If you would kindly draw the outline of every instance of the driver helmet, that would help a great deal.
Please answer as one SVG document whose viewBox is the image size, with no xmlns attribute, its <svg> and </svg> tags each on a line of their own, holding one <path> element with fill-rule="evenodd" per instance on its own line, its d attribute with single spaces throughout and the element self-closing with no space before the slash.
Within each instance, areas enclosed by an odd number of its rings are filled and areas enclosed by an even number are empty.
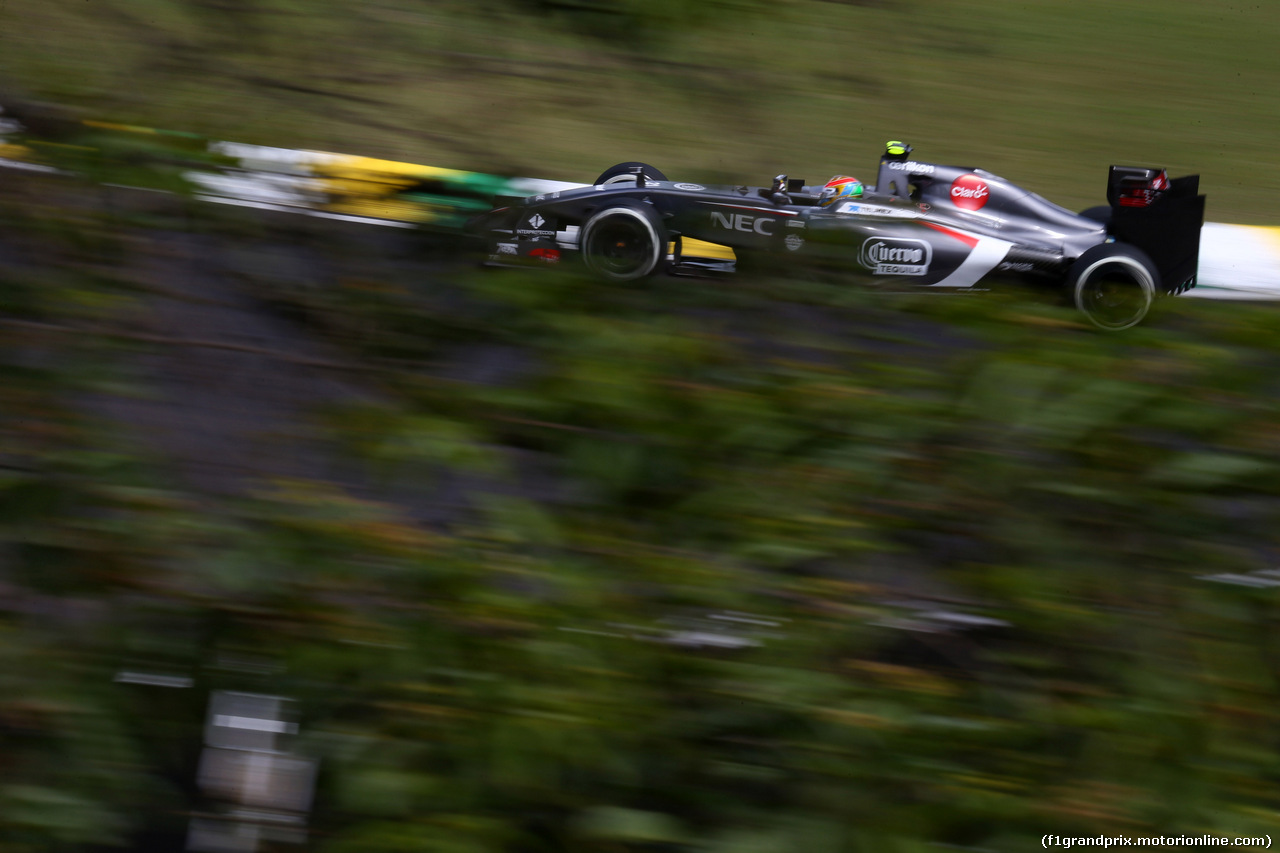
<svg viewBox="0 0 1280 853">
<path fill-rule="evenodd" d="M 857 178 L 840 175 L 832 178 L 821 188 L 819 204 L 824 207 L 829 205 L 838 200 L 854 198 L 860 198 L 863 194 L 863 185 Z"/>
</svg>

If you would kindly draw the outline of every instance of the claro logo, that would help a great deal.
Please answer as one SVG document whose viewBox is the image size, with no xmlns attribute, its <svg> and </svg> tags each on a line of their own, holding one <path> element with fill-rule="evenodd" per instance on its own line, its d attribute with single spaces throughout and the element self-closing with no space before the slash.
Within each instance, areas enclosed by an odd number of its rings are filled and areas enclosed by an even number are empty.
<svg viewBox="0 0 1280 853">
<path fill-rule="evenodd" d="M 753 232 L 765 236 L 773 236 L 772 228 L 776 223 L 775 219 L 742 214 L 723 214 L 713 210 L 710 214 L 712 224 L 726 229 L 747 232 Z"/>
<path fill-rule="evenodd" d="M 926 242 L 919 240 L 895 238 L 872 238 L 865 241 L 860 252 L 861 263 L 876 274 L 889 275 L 925 275 L 928 271 L 931 259 L 931 246 Z"/>
<path fill-rule="evenodd" d="M 983 180 L 972 174 L 965 174 L 955 179 L 950 189 L 950 198 L 957 207 L 968 210 L 979 210 L 986 204 L 989 198 L 989 191 L 988 186 Z"/>
</svg>

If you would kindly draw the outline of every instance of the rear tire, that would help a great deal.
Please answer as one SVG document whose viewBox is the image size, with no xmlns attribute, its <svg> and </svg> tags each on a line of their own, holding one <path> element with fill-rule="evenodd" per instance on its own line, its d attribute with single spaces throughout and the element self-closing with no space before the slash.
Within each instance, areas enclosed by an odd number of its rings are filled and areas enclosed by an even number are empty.
<svg viewBox="0 0 1280 853">
<path fill-rule="evenodd" d="M 648 164 L 633 161 L 618 164 L 604 171 L 595 181 L 593 185 L 609 185 L 617 183 L 635 182 L 635 175 L 631 170 L 637 167 L 642 168 L 645 181 L 667 181 L 667 177 L 660 171 Z"/>
<path fill-rule="evenodd" d="M 615 204 L 598 210 L 587 219 L 581 228 L 579 247 L 585 265 L 593 273 L 612 282 L 630 282 L 647 278 L 658 270 L 665 260 L 668 238 L 661 216 L 649 205 L 644 203 Z"/>
<path fill-rule="evenodd" d="M 1097 327 L 1109 331 L 1119 331 L 1136 325 L 1146 317 L 1159 291 L 1159 275 L 1149 257 L 1135 247 L 1117 243 L 1107 243 L 1090 248 L 1073 263 L 1066 278 L 1066 286 L 1077 308 Z"/>
<path fill-rule="evenodd" d="M 1080 216 L 1105 225 L 1110 222 L 1112 214 L 1112 210 L 1108 205 L 1092 207 L 1084 210 L 1079 213 Z"/>
</svg>

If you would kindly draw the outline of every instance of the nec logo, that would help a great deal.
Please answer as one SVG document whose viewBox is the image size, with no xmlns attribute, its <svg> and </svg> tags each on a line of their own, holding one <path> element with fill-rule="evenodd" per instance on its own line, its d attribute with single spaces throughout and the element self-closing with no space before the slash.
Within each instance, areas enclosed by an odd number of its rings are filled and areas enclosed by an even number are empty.
<svg viewBox="0 0 1280 853">
<path fill-rule="evenodd" d="M 711 223 L 726 229 L 747 232 L 753 232 L 765 236 L 773 236 L 772 228 L 776 223 L 775 219 L 742 214 L 723 214 L 712 210 L 711 215 Z"/>
</svg>

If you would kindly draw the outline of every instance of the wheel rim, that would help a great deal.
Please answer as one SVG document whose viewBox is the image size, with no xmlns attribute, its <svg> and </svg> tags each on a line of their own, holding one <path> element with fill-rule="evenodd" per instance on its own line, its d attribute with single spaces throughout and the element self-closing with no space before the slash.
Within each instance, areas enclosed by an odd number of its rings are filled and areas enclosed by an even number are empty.
<svg viewBox="0 0 1280 853">
<path fill-rule="evenodd" d="M 655 237 L 649 224 L 643 220 L 640 214 L 633 214 L 629 211 L 602 217 L 593 224 L 584 247 L 584 254 L 589 264 L 595 271 L 612 278 L 624 280 L 641 277 L 649 273 L 655 262 Z"/>
<path fill-rule="evenodd" d="M 637 180 L 635 174 L 623 174 L 616 175 L 602 182 L 598 185 L 605 186 L 624 183 L 635 184 Z M 656 179 L 645 173 L 642 178 L 647 182 L 653 181 Z"/>
<path fill-rule="evenodd" d="M 1152 302 L 1154 286 L 1148 271 L 1136 262 L 1126 258 L 1111 258 L 1096 264 L 1087 269 L 1079 279 L 1076 290 L 1077 307 L 1096 325 L 1103 329 L 1120 330 L 1136 325 L 1147 315 Z"/>
</svg>

